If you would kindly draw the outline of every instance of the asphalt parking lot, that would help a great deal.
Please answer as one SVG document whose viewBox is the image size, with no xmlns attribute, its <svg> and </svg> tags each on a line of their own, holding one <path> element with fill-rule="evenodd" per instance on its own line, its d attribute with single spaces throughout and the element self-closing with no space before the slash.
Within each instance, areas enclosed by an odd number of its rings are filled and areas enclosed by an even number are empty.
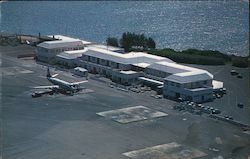
<svg viewBox="0 0 250 159">
<path fill-rule="evenodd" d="M 109 87 L 109 85 L 90 78 L 88 83 L 82 84 L 86 88 L 93 91 L 72 96 L 62 95 L 49 95 L 38 98 L 31 98 L 32 87 L 42 85 L 51 85 L 45 78 L 46 72 L 46 66 L 39 65 L 32 60 L 16 59 L 17 54 L 33 52 L 34 48 L 26 46 L 17 46 L 15 47 L 1 47 L 1 77 L 2 81 L 1 94 L 1 107 L 2 159 L 25 159 L 29 158 L 40 159 L 109 159 L 150 158 L 155 159 L 171 157 L 174 158 L 225 159 L 244 159 L 249 158 L 250 152 L 250 136 L 249 131 L 244 131 L 240 128 L 234 125 L 224 122 L 212 119 L 205 115 L 200 116 L 184 112 L 180 112 L 172 109 L 176 102 L 166 99 L 158 99 L 150 97 L 153 91 L 144 93 L 127 92 Z M 231 66 L 194 66 L 206 69 L 212 73 L 217 80 L 223 81 L 228 93 L 220 99 L 204 104 L 220 109 L 223 114 L 227 114 L 244 123 L 249 124 L 250 115 L 249 96 L 249 69 L 242 69 L 234 68 L 243 75 L 242 80 L 230 75 Z M 168 115 L 157 118 L 152 118 L 126 123 L 120 123 L 115 121 L 108 117 L 98 115 L 97 113 L 127 108 L 136 106 L 143 106 L 155 112 L 161 112 Z M 52 69 L 52 71 L 61 74 L 57 77 L 71 81 L 81 80 L 69 73 Z M 238 108 L 236 104 L 239 101 L 245 104 L 243 109 Z"/>
<path fill-rule="evenodd" d="M 218 98 L 212 102 L 210 102 L 203 105 L 205 105 L 220 109 L 221 110 L 223 115 L 228 115 L 233 117 L 234 119 L 242 122 L 248 124 L 250 123 L 250 105 L 249 107 L 250 101 L 250 88 L 249 81 L 250 83 L 249 74 L 250 73 L 249 68 L 241 68 L 233 67 L 229 65 L 221 66 L 210 66 L 192 65 L 195 67 L 201 68 L 207 70 L 213 74 L 215 79 L 223 82 L 224 86 L 227 90 L 227 94 L 222 97 L 223 98 Z M 231 75 L 230 72 L 232 69 L 235 70 L 242 75 L 243 78 L 241 79 Z M 237 106 L 238 103 L 242 103 L 244 106 L 243 110 Z"/>
</svg>

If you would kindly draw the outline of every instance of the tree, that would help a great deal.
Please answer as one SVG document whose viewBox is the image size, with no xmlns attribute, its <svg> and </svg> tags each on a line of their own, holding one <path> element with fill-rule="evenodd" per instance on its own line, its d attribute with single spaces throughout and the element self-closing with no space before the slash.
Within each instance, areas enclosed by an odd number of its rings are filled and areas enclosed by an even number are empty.
<svg viewBox="0 0 250 159">
<path fill-rule="evenodd" d="M 153 49 L 155 49 L 156 45 L 155 41 L 154 41 L 150 36 L 147 41 L 147 44 L 148 48 Z"/>
<path fill-rule="evenodd" d="M 132 39 L 133 36 L 134 35 L 128 32 L 124 33 L 123 32 L 122 38 L 120 40 L 120 45 L 124 48 L 125 52 L 127 52 L 131 49 L 133 42 L 133 37 Z"/>
<path fill-rule="evenodd" d="M 117 38 L 112 37 L 108 37 L 106 41 L 107 45 L 118 47 L 119 47 L 118 40 Z"/>
<path fill-rule="evenodd" d="M 149 48 L 155 48 L 156 46 L 155 41 L 151 38 L 150 37 L 148 38 L 143 34 L 138 34 L 127 32 L 126 32 L 122 34 L 122 38 L 120 40 L 120 46 L 124 48 L 125 52 L 127 52 L 131 51 L 132 48 L 135 47 L 135 49 L 139 49 L 146 50 Z"/>
</svg>

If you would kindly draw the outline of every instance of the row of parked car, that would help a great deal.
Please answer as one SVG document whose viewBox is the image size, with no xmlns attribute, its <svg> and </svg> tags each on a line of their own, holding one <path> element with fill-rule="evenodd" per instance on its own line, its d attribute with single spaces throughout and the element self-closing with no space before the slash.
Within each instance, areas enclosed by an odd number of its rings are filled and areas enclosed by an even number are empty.
<svg viewBox="0 0 250 159">
<path fill-rule="evenodd" d="M 214 99 L 224 97 L 222 96 L 226 94 L 226 88 L 222 88 L 218 90 L 219 91 L 214 92 L 213 97 Z"/>
<path fill-rule="evenodd" d="M 222 112 L 218 109 L 216 109 L 212 107 L 203 105 L 204 104 L 198 104 L 193 102 L 185 101 L 183 102 L 181 102 L 174 106 L 173 109 L 181 111 L 187 111 L 194 114 L 201 115 L 202 113 L 211 114 L 219 114 Z"/>
<path fill-rule="evenodd" d="M 243 78 L 243 76 L 235 70 L 232 69 L 230 73 L 232 74 L 230 75 L 237 76 L 237 78 Z"/>
<path fill-rule="evenodd" d="M 237 76 L 237 78 L 243 78 L 243 76 L 235 70 L 233 68 L 230 73 L 232 74 L 230 75 Z M 244 107 L 243 103 L 239 103 L 236 105 L 240 108 L 243 108 Z"/>
</svg>

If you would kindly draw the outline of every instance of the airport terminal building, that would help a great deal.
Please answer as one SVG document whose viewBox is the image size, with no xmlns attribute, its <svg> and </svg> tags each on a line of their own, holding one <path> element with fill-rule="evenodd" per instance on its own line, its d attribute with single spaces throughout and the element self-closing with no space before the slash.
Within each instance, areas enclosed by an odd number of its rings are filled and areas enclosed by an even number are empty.
<svg viewBox="0 0 250 159">
<path fill-rule="evenodd" d="M 167 58 L 153 55 L 142 52 L 132 52 L 126 53 L 120 48 L 110 47 L 106 47 L 103 45 L 98 45 L 76 39 L 74 43 L 67 44 L 67 41 L 74 41 L 72 38 L 64 40 L 57 40 L 57 42 L 44 42 L 38 45 L 37 54 L 38 60 L 48 61 L 52 59 L 59 63 L 66 64 L 69 66 L 86 68 L 91 73 L 96 74 L 100 74 L 110 79 L 114 82 L 127 86 L 139 84 L 143 84 L 151 86 L 152 88 L 161 89 L 164 97 L 172 99 L 180 99 L 198 102 L 205 102 L 213 99 L 213 90 L 223 87 L 223 82 L 215 81 L 212 74 L 205 70 L 199 69 L 178 64 Z M 50 44 L 43 44 L 48 43 Z"/>
<path fill-rule="evenodd" d="M 52 35 L 54 36 L 49 36 L 50 38 L 57 39 L 57 40 L 43 42 L 38 45 L 37 46 L 37 57 L 40 61 L 47 62 L 55 62 L 57 57 L 57 56 L 62 57 L 67 57 L 64 59 L 73 59 L 81 54 L 85 47 L 85 45 L 89 44 L 90 42 L 83 41 L 79 39 L 76 39 L 60 35 Z"/>
</svg>

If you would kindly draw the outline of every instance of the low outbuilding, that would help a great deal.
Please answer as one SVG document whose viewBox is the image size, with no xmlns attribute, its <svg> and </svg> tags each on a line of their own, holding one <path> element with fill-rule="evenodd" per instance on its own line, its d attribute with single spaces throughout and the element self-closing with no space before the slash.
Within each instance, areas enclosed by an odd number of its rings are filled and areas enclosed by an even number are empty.
<svg viewBox="0 0 250 159">
<path fill-rule="evenodd" d="M 138 77 L 143 75 L 142 74 L 142 73 L 129 70 L 130 71 L 125 71 L 113 72 L 112 77 L 112 81 L 114 81 L 114 82 L 128 86 L 133 84 L 137 82 L 138 82 Z"/>
<path fill-rule="evenodd" d="M 87 77 L 88 75 L 88 70 L 84 68 L 80 67 L 76 67 L 76 69 L 75 67 L 73 73 L 76 75 L 83 77 Z"/>
</svg>

